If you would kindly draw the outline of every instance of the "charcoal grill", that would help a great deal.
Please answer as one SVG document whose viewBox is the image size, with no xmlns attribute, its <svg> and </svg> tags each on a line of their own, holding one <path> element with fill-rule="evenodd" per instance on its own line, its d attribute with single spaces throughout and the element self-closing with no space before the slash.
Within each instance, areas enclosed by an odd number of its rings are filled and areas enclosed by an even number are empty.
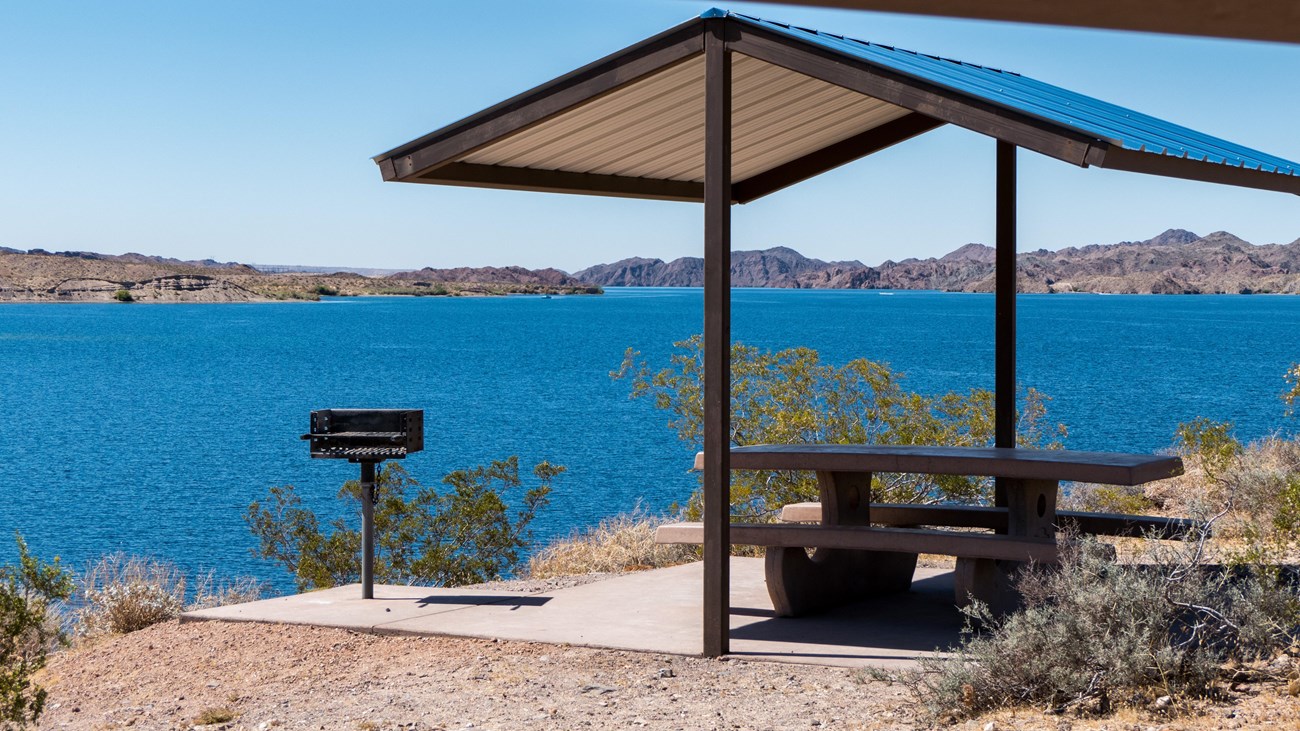
<svg viewBox="0 0 1300 731">
<path fill-rule="evenodd" d="M 375 480 L 375 465 L 388 459 L 401 459 L 423 449 L 423 411 L 394 409 L 326 409 L 311 412 L 310 432 L 300 437 L 310 442 L 310 457 L 317 459 L 344 459 L 361 465 L 362 555 L 361 578 L 363 599 L 373 599 L 374 531 L 373 509 L 377 499 Z"/>
</svg>

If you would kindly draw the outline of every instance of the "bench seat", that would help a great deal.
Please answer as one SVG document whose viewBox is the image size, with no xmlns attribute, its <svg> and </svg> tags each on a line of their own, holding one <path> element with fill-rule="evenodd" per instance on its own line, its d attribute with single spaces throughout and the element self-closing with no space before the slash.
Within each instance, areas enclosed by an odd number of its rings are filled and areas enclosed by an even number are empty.
<svg viewBox="0 0 1300 731">
<path fill-rule="evenodd" d="M 1053 563 L 1057 561 L 1057 546 L 1055 541 L 987 534 L 906 528 L 895 528 L 868 526 L 843 526 L 807 525 L 796 523 L 771 523 L 757 524 L 733 523 L 730 527 L 731 544 L 771 547 L 829 548 L 958 556 L 962 557 L 1018 561 L 1033 560 L 1040 563 Z M 665 544 L 703 544 L 704 528 L 701 522 L 684 522 L 660 526 L 656 531 L 655 542 Z"/>
<path fill-rule="evenodd" d="M 1008 512 L 1006 508 L 979 506 L 933 504 L 927 505 L 872 503 L 869 510 L 871 523 L 889 526 L 937 526 L 987 529 L 1004 532 L 1008 525 Z M 1167 540 L 1185 540 L 1197 537 L 1203 523 L 1190 519 L 1072 511 L 1056 511 L 1060 524 L 1073 523 L 1082 534 L 1114 536 L 1139 537 L 1148 535 Z M 779 518 L 786 523 L 819 523 L 822 519 L 822 506 L 817 501 L 785 505 Z"/>
</svg>

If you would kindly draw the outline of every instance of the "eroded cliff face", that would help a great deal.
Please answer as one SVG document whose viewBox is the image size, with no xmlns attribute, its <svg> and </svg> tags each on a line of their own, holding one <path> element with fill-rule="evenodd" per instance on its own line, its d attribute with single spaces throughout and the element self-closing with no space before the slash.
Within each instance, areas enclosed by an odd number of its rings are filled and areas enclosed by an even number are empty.
<svg viewBox="0 0 1300 731">
<path fill-rule="evenodd" d="M 116 281 L 88 278 L 75 278 L 64 280 L 52 287 L 42 290 L 27 290 L 21 293 L 0 290 L 0 298 L 34 301 L 61 301 L 78 302 L 126 300 L 140 302 L 248 302 L 268 299 L 225 280 L 198 274 L 178 274 L 153 278 L 142 282 Z M 12 293 L 19 296 L 5 296 Z"/>
<path fill-rule="evenodd" d="M 1300 240 L 1287 244 L 1253 245 L 1227 232 L 1216 232 L 1202 237 L 1186 230 L 1173 229 L 1143 241 L 1026 252 L 1018 254 L 1019 283 L 1021 292 L 1176 293 L 1300 293 Z M 893 260 L 872 268 L 857 262 L 826 262 L 805 257 L 785 247 L 760 251 L 739 251 L 732 254 L 732 281 L 734 286 L 848 289 L 929 289 L 946 291 L 993 292 L 995 249 L 972 242 L 940 258 Z M 667 262 L 657 259 L 635 258 L 588 268 L 574 276 L 602 286 L 702 286 L 702 259 L 689 257 Z"/>
<path fill-rule="evenodd" d="M 296 272 L 267 274 L 245 265 L 207 260 L 190 262 L 136 254 L 106 255 L 89 252 L 22 252 L 0 247 L 0 302 L 98 302 L 121 301 L 149 303 L 184 302 L 245 302 L 296 299 L 318 299 L 322 295 L 486 296 L 512 294 L 599 294 L 601 290 L 553 269 L 534 271 L 518 267 L 467 269 L 427 269 L 384 277 L 368 277 L 346 272 L 319 274 Z"/>
</svg>

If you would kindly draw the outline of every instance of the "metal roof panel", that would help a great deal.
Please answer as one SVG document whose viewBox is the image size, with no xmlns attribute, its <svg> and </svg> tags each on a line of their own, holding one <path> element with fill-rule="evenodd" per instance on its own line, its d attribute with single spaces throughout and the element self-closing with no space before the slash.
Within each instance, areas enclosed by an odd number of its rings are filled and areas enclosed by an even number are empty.
<svg viewBox="0 0 1300 731">
<path fill-rule="evenodd" d="M 1296 176 L 1300 176 L 1300 164 L 1082 94 L 1011 72 L 920 53 L 731 12 L 730 17 L 843 54 L 851 56 L 905 75 L 1092 136 L 1124 149 Z"/>
</svg>

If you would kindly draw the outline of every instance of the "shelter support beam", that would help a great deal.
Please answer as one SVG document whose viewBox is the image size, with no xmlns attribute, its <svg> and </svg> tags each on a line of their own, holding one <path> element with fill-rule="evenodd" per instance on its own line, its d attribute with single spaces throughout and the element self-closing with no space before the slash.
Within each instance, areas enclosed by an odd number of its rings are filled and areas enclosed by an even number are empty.
<svg viewBox="0 0 1300 731">
<path fill-rule="evenodd" d="M 995 316 L 995 447 L 1013 449 L 1016 445 L 1016 320 L 1017 264 L 1016 200 L 1017 194 L 1016 145 L 998 140 L 996 150 Z M 1000 478 L 995 486 L 995 506 L 1007 506 L 1007 489 Z"/>
<path fill-rule="evenodd" d="M 455 162 L 437 168 L 423 176 L 411 178 L 409 182 L 545 192 L 550 192 L 694 202 L 703 201 L 703 184 L 694 182 L 630 177 Z"/>
<path fill-rule="evenodd" d="M 726 42 L 724 19 L 707 20 L 704 46 L 706 55 L 704 216 L 705 220 L 704 274 L 704 459 L 703 471 L 704 540 L 703 655 L 716 658 L 729 652 L 730 455 L 730 243 L 731 167 L 731 62 Z"/>
<path fill-rule="evenodd" d="M 736 183 L 732 189 L 736 203 L 746 203 L 853 161 L 942 126 L 945 122 L 917 113 L 913 113 L 871 129 L 807 155 Z"/>
</svg>

